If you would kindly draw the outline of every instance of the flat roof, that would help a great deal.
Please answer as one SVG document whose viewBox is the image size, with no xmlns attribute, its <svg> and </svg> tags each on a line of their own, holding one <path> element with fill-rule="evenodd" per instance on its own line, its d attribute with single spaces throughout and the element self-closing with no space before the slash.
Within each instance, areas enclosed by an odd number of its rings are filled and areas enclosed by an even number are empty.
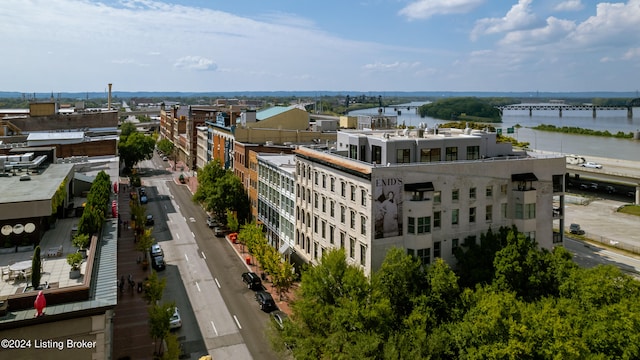
<svg viewBox="0 0 640 360">
<path fill-rule="evenodd" d="M 83 131 L 71 131 L 67 132 L 30 132 L 27 138 L 27 141 L 52 140 L 80 139 L 80 140 L 84 139 L 85 135 Z"/>
<path fill-rule="evenodd" d="M 29 172 L 30 181 L 21 181 L 20 178 L 27 174 L 26 169 L 21 172 L 16 171 L 14 176 L 13 171 L 7 172 L 8 176 L 0 176 L 0 203 L 17 203 L 52 199 L 59 186 L 62 182 L 69 174 L 73 170 L 74 164 L 50 164 L 40 173 L 36 174 Z"/>
</svg>

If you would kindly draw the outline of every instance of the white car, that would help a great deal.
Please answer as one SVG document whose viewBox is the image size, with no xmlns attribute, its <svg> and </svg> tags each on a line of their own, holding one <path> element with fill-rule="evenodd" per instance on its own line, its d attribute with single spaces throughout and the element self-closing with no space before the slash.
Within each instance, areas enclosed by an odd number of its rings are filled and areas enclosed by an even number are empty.
<svg viewBox="0 0 640 360">
<path fill-rule="evenodd" d="M 178 308 L 176 306 L 173 314 L 170 319 L 170 329 L 176 329 L 181 327 L 182 325 L 182 323 Z"/>
<path fill-rule="evenodd" d="M 588 168 L 601 169 L 602 169 L 602 165 L 594 162 L 586 162 L 580 165 L 580 166 Z"/>
</svg>

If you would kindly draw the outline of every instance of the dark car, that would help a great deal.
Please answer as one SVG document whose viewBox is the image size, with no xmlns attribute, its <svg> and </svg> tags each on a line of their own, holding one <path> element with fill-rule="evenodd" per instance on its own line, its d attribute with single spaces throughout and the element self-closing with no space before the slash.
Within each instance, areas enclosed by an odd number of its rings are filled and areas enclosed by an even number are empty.
<svg viewBox="0 0 640 360">
<path fill-rule="evenodd" d="M 574 224 L 570 224 L 570 233 L 572 234 L 581 235 L 585 234 L 584 230 L 582 230 L 579 224 L 578 224 L 572 223 Z"/>
<path fill-rule="evenodd" d="M 161 271 L 165 269 L 166 267 L 166 265 L 163 256 L 159 255 L 152 258 L 152 267 L 157 271 Z"/>
<path fill-rule="evenodd" d="M 242 274 L 242 279 L 249 289 L 262 289 L 262 286 L 261 279 L 256 273 L 252 272 L 246 272 Z"/>
<path fill-rule="evenodd" d="M 151 226 L 154 225 L 154 220 L 153 215 L 149 214 L 150 215 L 147 215 L 145 223 L 147 226 Z"/>
<path fill-rule="evenodd" d="M 270 312 L 277 309 L 277 307 L 274 300 L 271 295 L 271 294 L 265 291 L 259 291 L 255 293 L 255 298 L 259 305 L 261 310 L 265 312 Z"/>
</svg>

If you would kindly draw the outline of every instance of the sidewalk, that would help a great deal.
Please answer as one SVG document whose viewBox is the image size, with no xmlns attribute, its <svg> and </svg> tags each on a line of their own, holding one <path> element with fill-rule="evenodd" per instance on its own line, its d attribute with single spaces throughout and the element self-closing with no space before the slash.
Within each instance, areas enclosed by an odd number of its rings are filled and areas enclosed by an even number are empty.
<svg viewBox="0 0 640 360">
<path fill-rule="evenodd" d="M 127 284 L 119 295 L 115 311 L 113 334 L 113 359 L 117 360 L 124 359 L 152 359 L 155 345 L 149 334 L 147 303 L 135 287 L 131 289 Z M 141 254 L 135 250 L 133 231 L 120 224 L 117 255 L 118 271 L 118 280 L 122 275 L 126 280 L 130 273 L 136 283 L 143 280 L 148 275 L 137 262 L 137 257 Z M 118 199 L 120 219 L 129 221 L 131 217 L 129 203 L 128 190 L 124 192 L 122 186 L 127 183 L 120 182 L 119 186 L 120 192 Z"/>
</svg>

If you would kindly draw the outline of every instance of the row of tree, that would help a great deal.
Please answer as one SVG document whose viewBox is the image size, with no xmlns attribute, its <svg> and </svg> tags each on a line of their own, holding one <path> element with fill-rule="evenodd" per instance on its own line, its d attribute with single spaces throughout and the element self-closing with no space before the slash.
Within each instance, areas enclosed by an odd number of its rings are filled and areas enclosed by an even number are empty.
<svg viewBox="0 0 640 360">
<path fill-rule="evenodd" d="M 333 250 L 323 256 L 320 264 L 303 272 L 299 293 L 292 305 L 293 313 L 283 330 L 273 329 L 274 346 L 282 348 L 285 343 L 296 359 L 332 358 L 337 359 L 584 359 L 640 359 L 640 287 L 638 282 L 611 265 L 588 269 L 578 268 L 565 248 L 557 247 L 551 252 L 539 249 L 534 241 L 507 228 L 482 236 L 480 244 L 475 244 L 469 239 L 457 252 L 460 271 L 454 272 L 441 258 L 426 267 L 419 260 L 406 254 L 402 249 L 391 249 L 379 270 L 368 279 L 360 269 L 347 263 L 343 250 Z"/>
<path fill-rule="evenodd" d="M 554 125 L 546 124 L 541 124 L 531 128 L 536 130 L 566 133 L 570 134 L 589 135 L 607 137 L 623 138 L 630 139 L 634 136 L 633 132 L 626 133 L 619 131 L 616 133 L 612 133 L 607 130 L 596 130 L 588 129 L 577 127 L 572 127 L 566 126 L 558 127 Z"/>
<path fill-rule="evenodd" d="M 421 117 L 431 117 L 444 120 L 455 120 L 465 116 L 472 117 L 475 119 L 482 119 L 483 122 L 501 122 L 500 110 L 496 108 L 497 104 L 489 99 L 470 97 L 458 97 L 442 99 L 423 105 L 418 108 L 418 112 Z"/>
<path fill-rule="evenodd" d="M 193 197 L 194 201 L 201 204 L 207 212 L 213 213 L 217 220 L 222 221 L 226 220 L 227 211 L 231 211 L 236 214 L 239 223 L 245 223 L 250 215 L 250 203 L 246 192 L 243 185 L 238 178 L 229 170 L 222 169 L 221 162 L 217 159 L 206 164 L 203 168 L 199 170 L 197 175 L 198 187 Z"/>
</svg>

